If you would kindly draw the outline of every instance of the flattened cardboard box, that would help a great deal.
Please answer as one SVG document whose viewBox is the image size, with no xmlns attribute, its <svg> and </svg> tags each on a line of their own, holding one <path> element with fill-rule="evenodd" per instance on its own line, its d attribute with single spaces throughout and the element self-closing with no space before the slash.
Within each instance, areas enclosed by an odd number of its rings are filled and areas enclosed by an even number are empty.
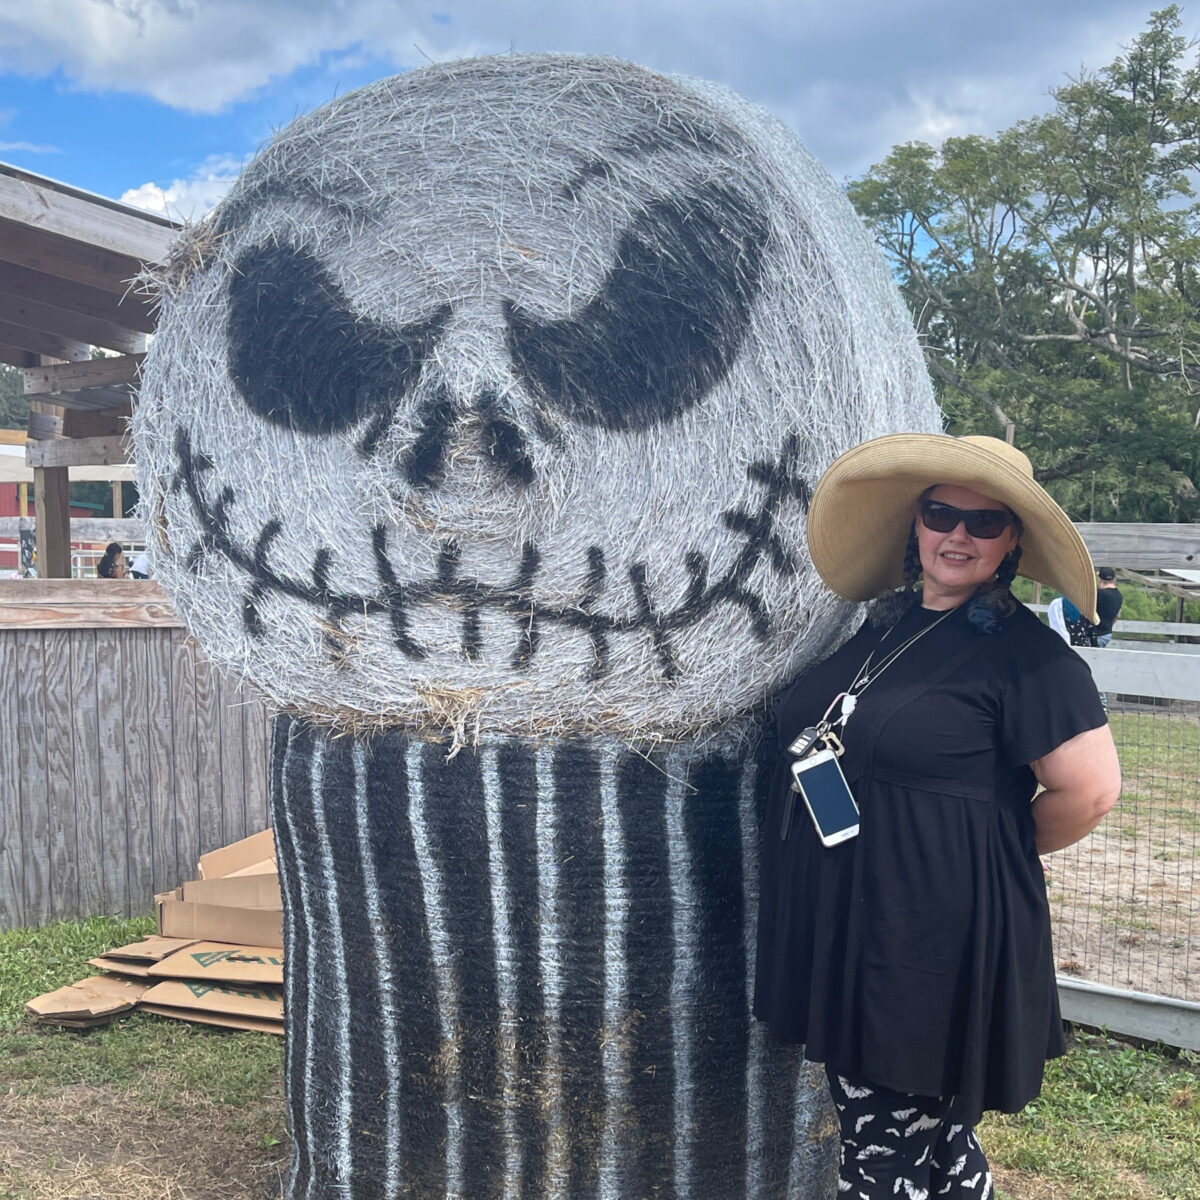
<svg viewBox="0 0 1200 1200">
<path fill-rule="evenodd" d="M 232 945 L 215 942 L 200 942 L 147 968 L 150 978 L 164 978 L 176 980 L 203 980 L 206 984 L 269 985 L 283 985 L 283 953 L 274 947 Z"/>
<path fill-rule="evenodd" d="M 181 888 L 172 893 L 156 896 L 159 934 L 163 936 L 212 940 L 249 946 L 283 948 L 282 912 L 276 909 L 235 907 L 184 901 Z"/>
<path fill-rule="evenodd" d="M 112 949 L 97 957 L 88 960 L 89 964 L 111 972 L 140 978 L 146 976 L 151 965 L 188 946 L 195 944 L 195 939 L 150 936 L 139 942 Z"/>
<path fill-rule="evenodd" d="M 164 980 L 144 993 L 140 1007 L 148 1011 L 179 1019 L 274 1033 L 283 1033 L 283 1008 L 282 993 L 278 988 L 264 987 L 255 988 L 233 987 L 192 981 Z"/>
<path fill-rule="evenodd" d="M 282 990 L 270 987 L 248 988 L 194 981 L 168 979 L 157 983 L 143 994 L 141 1003 L 202 1010 L 231 1015 L 248 1016 L 283 1021 L 283 1005 Z"/>
<path fill-rule="evenodd" d="M 281 1036 L 285 1035 L 284 1022 L 252 1017 L 244 1017 L 152 1004 L 140 1004 L 138 1010 L 169 1018 L 242 1031 L 260 1032 Z"/>
<path fill-rule="evenodd" d="M 229 876 L 185 882 L 180 890 L 182 901 L 203 904 L 214 904 L 227 907 L 282 910 L 282 901 L 278 874 L 273 870 L 258 874 Z"/>
<path fill-rule="evenodd" d="M 33 999 L 26 1004 L 26 1012 L 41 1022 L 84 1026 L 109 1022 L 116 1016 L 133 1009 L 150 985 L 139 981 L 106 975 L 90 977 Z"/>
<path fill-rule="evenodd" d="M 201 856 L 198 865 L 198 877 L 207 880 L 236 875 L 244 875 L 276 871 L 276 851 L 273 830 L 269 829 Z"/>
</svg>

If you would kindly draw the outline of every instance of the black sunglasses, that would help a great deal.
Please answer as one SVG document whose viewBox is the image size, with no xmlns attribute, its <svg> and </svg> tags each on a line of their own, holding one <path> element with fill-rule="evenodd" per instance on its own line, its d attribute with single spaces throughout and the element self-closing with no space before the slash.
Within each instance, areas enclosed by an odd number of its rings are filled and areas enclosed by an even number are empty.
<svg viewBox="0 0 1200 1200">
<path fill-rule="evenodd" d="M 999 536 L 1016 520 L 1014 514 L 1007 509 L 963 509 L 947 504 L 927 499 L 920 502 L 920 512 L 922 523 L 933 532 L 948 533 L 955 529 L 960 522 L 964 523 L 968 535 L 974 538 L 991 540 Z"/>
</svg>

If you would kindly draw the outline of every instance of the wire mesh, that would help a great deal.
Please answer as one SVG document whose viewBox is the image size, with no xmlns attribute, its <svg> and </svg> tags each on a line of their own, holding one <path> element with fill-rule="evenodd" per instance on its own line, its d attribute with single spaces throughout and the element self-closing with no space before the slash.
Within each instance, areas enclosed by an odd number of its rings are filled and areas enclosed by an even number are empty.
<svg viewBox="0 0 1200 1200">
<path fill-rule="evenodd" d="M 1058 973 L 1110 986 L 1200 1002 L 1200 703 L 1110 695 L 1110 721 L 1124 774 L 1120 802 L 1096 831 L 1075 846 L 1045 858 Z"/>
</svg>

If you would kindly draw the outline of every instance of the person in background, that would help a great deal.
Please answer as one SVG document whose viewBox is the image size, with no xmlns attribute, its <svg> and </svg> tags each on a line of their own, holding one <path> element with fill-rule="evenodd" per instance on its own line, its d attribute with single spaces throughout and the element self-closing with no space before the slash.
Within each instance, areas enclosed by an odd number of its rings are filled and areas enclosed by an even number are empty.
<svg viewBox="0 0 1200 1200">
<path fill-rule="evenodd" d="M 108 544 L 102 557 L 97 564 L 96 573 L 99 578 L 118 579 L 126 578 L 127 571 L 122 546 L 118 541 Z"/>
<path fill-rule="evenodd" d="M 1096 644 L 1100 647 L 1106 647 L 1112 639 L 1114 624 L 1122 607 L 1123 597 L 1115 582 L 1115 571 L 1110 567 L 1100 567 L 1097 571 L 1098 586 L 1096 607 L 1099 619 L 1096 625 Z"/>
<path fill-rule="evenodd" d="M 145 580 L 150 578 L 150 570 L 149 557 L 147 552 L 144 550 L 134 556 L 130 569 L 130 573 L 133 579 Z"/>
</svg>

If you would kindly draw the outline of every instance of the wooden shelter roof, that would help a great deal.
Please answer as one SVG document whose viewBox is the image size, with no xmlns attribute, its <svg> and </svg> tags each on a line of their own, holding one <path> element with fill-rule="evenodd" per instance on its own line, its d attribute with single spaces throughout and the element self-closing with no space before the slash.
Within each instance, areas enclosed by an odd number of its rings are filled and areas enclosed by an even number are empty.
<svg viewBox="0 0 1200 1200">
<path fill-rule="evenodd" d="M 145 263 L 159 262 L 166 256 L 180 226 L 171 220 L 0 162 L 0 361 L 24 369 L 24 393 L 32 399 L 26 461 L 33 470 L 37 513 L 38 571 L 47 578 L 69 576 L 68 471 L 73 467 L 116 467 L 131 460 L 126 432 L 140 363 L 155 325 L 155 312 L 132 284 Z M 92 357 L 96 348 L 108 353 L 106 357 Z"/>
<path fill-rule="evenodd" d="M 144 264 L 164 258 L 179 226 L 165 218 L 0 162 L 0 361 L 27 369 L 26 392 L 65 408 L 103 410 L 127 406 L 148 334 L 154 330 L 155 316 L 145 298 L 132 290 L 131 282 Z M 92 346 L 118 354 L 120 358 L 92 359 Z"/>
</svg>

